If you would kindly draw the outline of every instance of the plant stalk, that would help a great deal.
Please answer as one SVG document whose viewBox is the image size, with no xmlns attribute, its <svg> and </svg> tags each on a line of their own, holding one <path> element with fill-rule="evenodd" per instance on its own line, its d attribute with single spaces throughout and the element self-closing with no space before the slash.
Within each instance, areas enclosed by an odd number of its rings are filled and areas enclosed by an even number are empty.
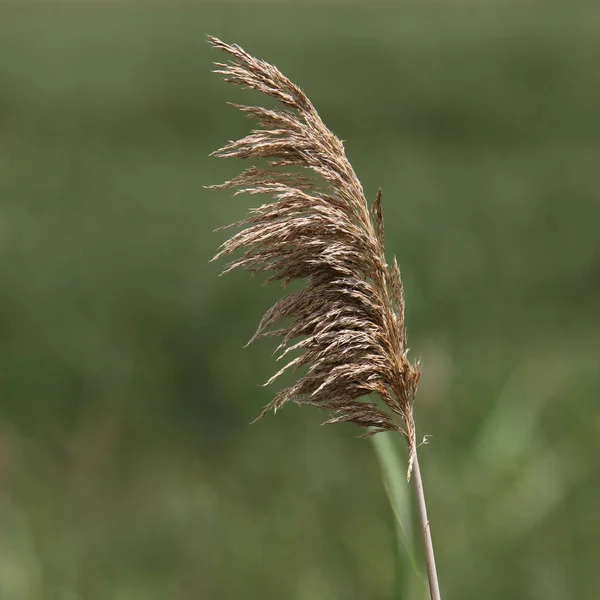
<svg viewBox="0 0 600 600">
<path fill-rule="evenodd" d="M 422 480 L 417 453 L 415 453 L 412 476 L 416 493 L 418 513 L 423 539 L 427 571 L 431 600 L 441 600 L 433 546 L 424 493 Z"/>
</svg>

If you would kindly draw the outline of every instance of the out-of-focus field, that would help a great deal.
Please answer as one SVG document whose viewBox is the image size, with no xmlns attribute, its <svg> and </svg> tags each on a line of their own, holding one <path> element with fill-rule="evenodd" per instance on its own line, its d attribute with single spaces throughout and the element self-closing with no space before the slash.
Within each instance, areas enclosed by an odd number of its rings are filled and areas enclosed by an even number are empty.
<svg viewBox="0 0 600 600">
<path fill-rule="evenodd" d="M 326 415 L 292 406 L 249 427 L 274 390 L 258 387 L 274 370 L 269 341 L 243 349 L 264 310 L 281 292 L 239 272 L 218 279 L 219 265 L 207 262 L 226 235 L 212 229 L 242 217 L 255 200 L 202 189 L 236 174 L 245 165 L 207 158 L 209 152 L 248 130 L 250 124 L 224 101 L 262 101 L 256 94 L 232 89 L 208 71 L 218 55 L 204 42 L 210 32 L 276 64 L 307 91 L 328 125 L 340 136 L 370 199 L 383 186 L 388 251 L 398 256 L 404 275 L 411 356 L 422 356 L 423 380 L 417 403 L 417 430 L 434 438 L 420 453 L 445 600 L 600 598 L 600 409 L 600 8 L 518 2 L 494 5 L 469 3 L 330 5 L 23 5 L 0 9 L 0 596 L 1 600 L 220 599 L 352 600 L 402 598 L 404 571 L 397 569 L 392 518 L 372 448 L 352 426 L 318 427 Z"/>
</svg>

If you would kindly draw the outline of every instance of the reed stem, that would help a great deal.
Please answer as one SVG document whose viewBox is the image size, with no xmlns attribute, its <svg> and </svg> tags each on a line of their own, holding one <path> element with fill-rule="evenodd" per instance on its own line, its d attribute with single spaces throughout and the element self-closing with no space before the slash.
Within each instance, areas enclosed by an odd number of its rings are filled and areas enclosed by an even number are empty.
<svg viewBox="0 0 600 600">
<path fill-rule="evenodd" d="M 418 512 L 424 546 L 427 573 L 429 584 L 431 600 L 441 600 L 432 539 L 430 529 L 430 524 L 428 518 L 423 486 L 419 463 L 417 453 L 415 453 L 412 475 L 416 493 Z"/>
</svg>

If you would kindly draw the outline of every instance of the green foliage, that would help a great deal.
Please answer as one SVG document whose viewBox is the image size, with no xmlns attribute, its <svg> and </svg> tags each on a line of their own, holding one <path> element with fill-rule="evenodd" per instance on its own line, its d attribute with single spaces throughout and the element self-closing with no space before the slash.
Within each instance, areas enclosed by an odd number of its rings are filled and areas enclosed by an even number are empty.
<svg viewBox="0 0 600 600">
<path fill-rule="evenodd" d="M 110 4 L 2 7 L 0 17 L 0 595 L 3 600 L 200 598 L 387 599 L 406 586 L 397 571 L 413 577 L 396 555 L 396 529 L 370 443 L 356 440 L 354 427 L 318 428 L 322 414 L 289 406 L 275 419 L 247 426 L 276 390 L 258 387 L 272 371 L 270 342 L 242 348 L 279 289 L 254 285 L 243 272 L 217 278 L 219 266 L 207 262 L 226 235 L 211 230 L 242 217 L 252 200 L 202 190 L 239 172 L 239 165 L 207 158 L 209 152 L 246 131 L 249 123 L 224 101 L 252 101 L 252 94 L 235 93 L 208 72 L 215 57 L 203 38 L 209 32 L 272 61 L 305 89 L 327 124 L 341 139 L 370 199 L 383 186 L 387 245 L 403 266 L 411 356 L 422 357 L 423 377 L 416 407 L 418 434 L 434 434 L 420 454 L 444 599 L 595 598 L 600 593 L 598 511 L 600 291 L 599 197 L 600 13 L 594 6 L 436 5 L 299 6 L 266 4 L 131 7 Z"/>
<path fill-rule="evenodd" d="M 386 432 L 372 438 L 374 447 L 381 469 L 383 482 L 394 517 L 395 525 L 397 551 L 399 560 L 396 566 L 397 598 L 416 598 L 417 583 L 421 584 L 421 596 L 426 599 L 430 596 L 425 577 L 421 573 L 414 553 L 415 541 L 412 529 L 412 515 L 413 511 L 412 490 L 403 474 L 405 470 L 406 460 L 401 460 L 402 452 L 407 453 L 407 449 L 400 449 L 396 443 L 399 436 Z"/>
</svg>

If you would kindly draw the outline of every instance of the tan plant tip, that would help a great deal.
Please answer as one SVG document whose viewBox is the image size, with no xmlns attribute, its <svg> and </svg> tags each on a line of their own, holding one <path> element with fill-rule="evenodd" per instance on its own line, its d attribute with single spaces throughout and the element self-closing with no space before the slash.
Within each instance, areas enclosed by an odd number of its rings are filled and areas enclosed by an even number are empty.
<svg viewBox="0 0 600 600">
<path fill-rule="evenodd" d="M 283 106 L 275 110 L 254 106 L 234 105 L 258 123 L 258 127 L 240 140 L 229 142 L 213 155 L 266 161 L 266 168 L 251 167 L 235 178 L 213 188 L 218 189 L 237 188 L 235 193 L 268 194 L 273 200 L 251 210 L 247 218 L 235 225 L 242 229 L 221 245 L 215 259 L 241 251 L 240 255 L 225 267 L 224 272 L 240 267 L 254 273 L 269 273 L 269 281 L 278 280 L 286 284 L 299 279 L 307 281 L 304 289 L 288 294 L 267 311 L 250 343 L 260 337 L 278 335 L 282 340 L 277 350 L 285 365 L 266 383 L 270 384 L 288 369 L 308 368 L 295 384 L 279 392 L 258 417 L 291 401 L 316 406 L 331 412 L 326 423 L 351 422 L 367 429 L 366 437 L 382 431 L 400 431 L 409 442 L 409 477 L 416 450 L 413 403 L 421 368 L 407 359 L 402 279 L 395 257 L 390 268 L 385 261 L 381 189 L 370 210 L 361 185 L 346 156 L 342 142 L 326 127 L 307 96 L 274 66 L 255 58 L 239 47 L 209 36 L 209 43 L 230 55 L 231 61 L 217 64 L 217 72 L 228 82 L 259 91 L 277 100 Z M 376 393 L 383 399 L 384 408 L 361 398 Z M 285 171 L 282 167 L 304 168 L 304 173 Z M 294 350 L 300 353 L 294 359 L 289 356 Z"/>
</svg>

